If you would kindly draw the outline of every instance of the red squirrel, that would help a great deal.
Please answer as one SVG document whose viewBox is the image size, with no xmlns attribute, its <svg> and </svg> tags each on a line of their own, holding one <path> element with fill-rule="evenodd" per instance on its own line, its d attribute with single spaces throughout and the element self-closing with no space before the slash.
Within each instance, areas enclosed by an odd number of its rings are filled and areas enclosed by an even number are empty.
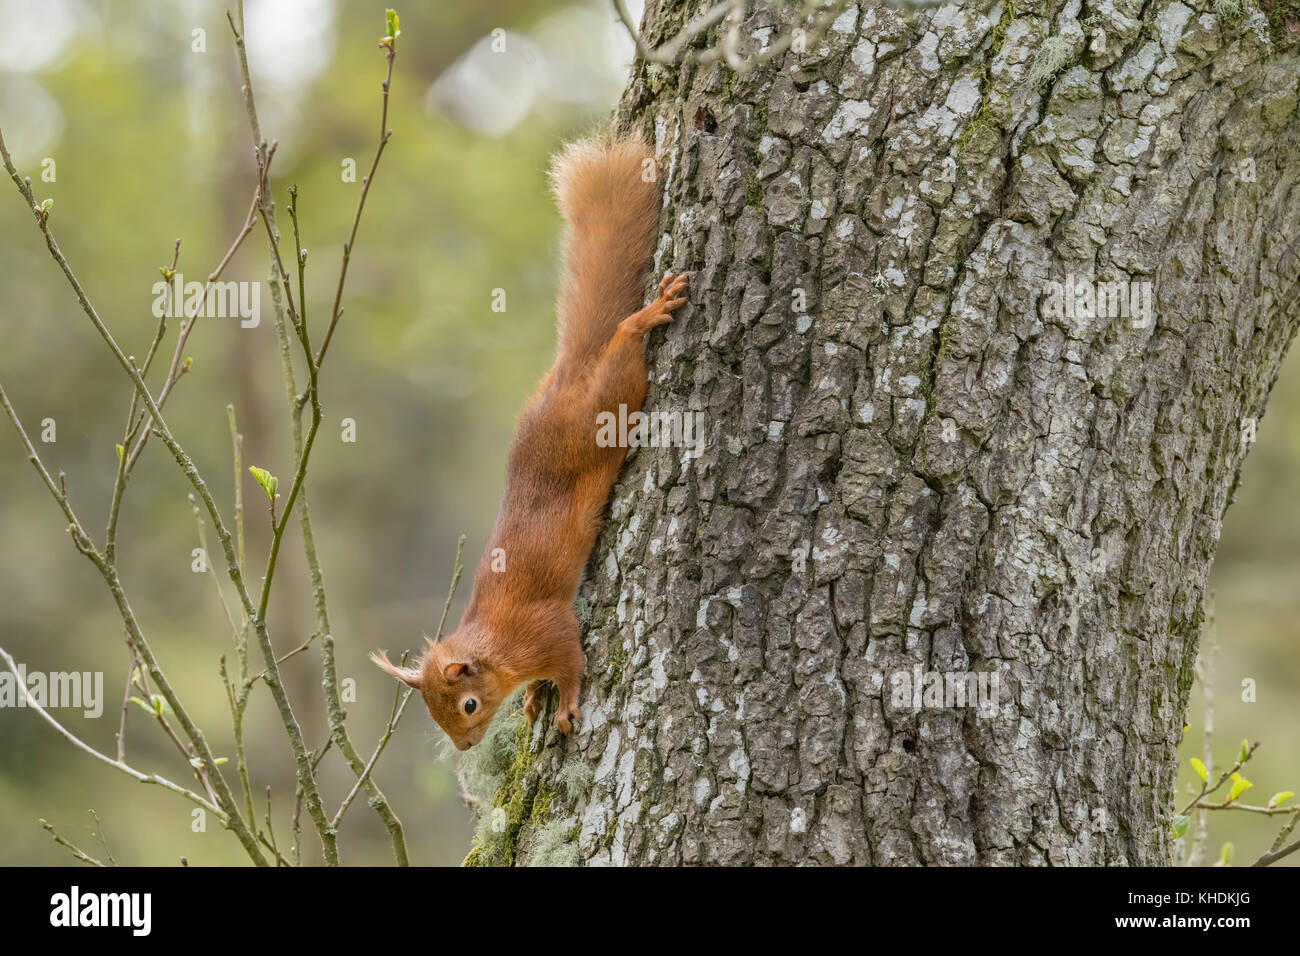
<svg viewBox="0 0 1300 956">
<path fill-rule="evenodd" d="M 571 143 L 552 161 L 551 184 L 567 227 L 564 246 L 564 276 L 558 307 L 557 359 L 522 410 L 509 452 L 502 505 L 477 569 L 468 608 L 455 631 L 436 642 L 427 638 L 424 654 L 412 667 L 395 666 L 381 650 L 371 659 L 386 672 L 420 691 L 432 716 L 462 752 L 480 741 L 503 700 L 520 684 L 528 681 L 523 708 L 530 726 L 540 713 L 545 680 L 555 684 L 560 698 L 554 725 L 569 734 L 581 719 L 578 702 L 585 661 L 573 604 L 612 488 L 627 452 L 626 447 L 602 447 L 596 440 L 600 413 L 641 410 L 648 389 L 642 337 L 683 305 L 687 274 L 663 276 L 653 302 L 642 308 L 644 285 L 658 227 L 659 203 L 650 154 L 641 138 L 608 136 Z M 494 556 L 504 559 L 505 571 L 493 570 Z"/>
</svg>

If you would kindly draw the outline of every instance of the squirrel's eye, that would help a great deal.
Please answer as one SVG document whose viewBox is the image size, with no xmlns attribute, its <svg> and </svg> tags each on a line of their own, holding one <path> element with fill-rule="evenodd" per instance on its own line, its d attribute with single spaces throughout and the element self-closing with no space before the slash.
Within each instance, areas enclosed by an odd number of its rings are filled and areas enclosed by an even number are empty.
<svg viewBox="0 0 1300 956">
<path fill-rule="evenodd" d="M 472 715 L 475 711 L 477 707 L 477 701 L 472 697 L 466 699 L 463 705 L 463 709 L 467 715 Z"/>
</svg>

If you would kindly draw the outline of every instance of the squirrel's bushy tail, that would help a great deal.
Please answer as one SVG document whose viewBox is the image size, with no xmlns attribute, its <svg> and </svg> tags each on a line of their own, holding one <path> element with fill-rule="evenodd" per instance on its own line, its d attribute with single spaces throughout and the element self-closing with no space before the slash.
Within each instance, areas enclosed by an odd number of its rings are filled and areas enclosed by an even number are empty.
<svg viewBox="0 0 1300 956">
<path fill-rule="evenodd" d="M 647 170 L 650 152 L 640 137 L 608 135 L 584 139 L 568 145 L 553 160 L 550 177 L 559 208 L 568 226 L 564 242 L 564 270 L 558 312 L 561 373 L 579 368 L 603 349 L 622 319 L 642 308 L 648 265 L 658 230 L 659 208 L 657 183 Z"/>
</svg>

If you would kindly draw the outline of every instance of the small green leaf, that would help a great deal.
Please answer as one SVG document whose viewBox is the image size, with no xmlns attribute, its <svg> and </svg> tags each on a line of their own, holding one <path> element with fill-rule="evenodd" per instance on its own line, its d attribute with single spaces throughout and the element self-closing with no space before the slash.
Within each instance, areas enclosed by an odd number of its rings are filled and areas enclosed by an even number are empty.
<svg viewBox="0 0 1300 956">
<path fill-rule="evenodd" d="M 202 767 L 202 760 L 197 757 L 189 758 L 189 762 L 191 766 L 197 769 Z"/>
<path fill-rule="evenodd" d="M 400 23 L 398 15 L 395 10 L 390 8 L 386 10 L 386 22 L 387 36 L 384 38 L 390 42 L 397 37 L 400 33 L 399 27 Z"/>
<path fill-rule="evenodd" d="M 41 213 L 46 216 L 48 216 L 54 204 L 54 200 L 51 198 L 46 198 L 41 203 L 39 208 Z"/>
<path fill-rule="evenodd" d="M 1248 740 L 1243 739 L 1241 743 L 1239 754 L 1239 762 L 1244 763 L 1249 759 L 1250 751 Z"/>
<path fill-rule="evenodd" d="M 1226 802 L 1230 803 L 1247 790 L 1253 786 L 1252 782 L 1237 773 L 1230 774 L 1232 784 Z"/>
<path fill-rule="evenodd" d="M 1202 781 L 1206 782 L 1208 778 L 1208 772 L 1205 763 L 1197 758 L 1191 758 L 1190 763 L 1195 772 Z"/>
<path fill-rule="evenodd" d="M 220 757 L 214 759 L 214 764 L 218 766 L 227 763 L 229 758 L 224 757 Z"/>
<path fill-rule="evenodd" d="M 138 697 L 133 696 L 128 699 L 137 705 L 148 713 L 153 714 L 154 712 L 154 708 Z"/>
<path fill-rule="evenodd" d="M 1230 865 L 1233 857 L 1234 849 L 1232 842 L 1225 842 L 1221 848 L 1218 865 L 1221 866 L 1226 866 Z"/>
<path fill-rule="evenodd" d="M 278 479 L 267 470 L 254 466 L 250 466 L 249 470 L 262 488 L 267 497 L 269 502 L 274 502 L 278 485 Z"/>
<path fill-rule="evenodd" d="M 1295 796 L 1295 791 L 1285 790 L 1272 795 L 1267 805 L 1270 809 L 1276 807 Z"/>
<path fill-rule="evenodd" d="M 1185 815 L 1176 815 L 1173 819 L 1171 825 L 1171 829 L 1174 839 L 1181 839 L 1185 834 L 1189 825 L 1190 817 Z"/>
</svg>

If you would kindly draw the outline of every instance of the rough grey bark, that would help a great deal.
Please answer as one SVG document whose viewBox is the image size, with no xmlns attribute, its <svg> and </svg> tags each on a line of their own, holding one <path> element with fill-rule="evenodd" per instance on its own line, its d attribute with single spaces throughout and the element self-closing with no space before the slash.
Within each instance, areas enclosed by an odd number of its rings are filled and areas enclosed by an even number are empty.
<svg viewBox="0 0 1300 956">
<path fill-rule="evenodd" d="M 1160 864 L 1170 859 L 1169 810 L 1207 577 L 1234 482 L 1297 322 L 1300 130 L 1296 36 L 1254 9 L 1230 22 L 1204 0 L 952 4 L 912 10 L 870 0 L 848 6 L 825 37 L 744 77 L 721 65 L 636 68 L 621 115 L 654 137 L 666 198 L 658 268 L 694 269 L 690 308 L 650 340 L 651 410 L 703 410 L 709 439 L 695 460 L 676 447 L 636 450 L 625 468 L 582 595 L 590 610 L 581 734 L 521 733 L 501 783 L 493 862 L 949 864 Z M 1069 276 L 1152 283 L 1155 320 L 1052 317 L 1044 290 Z M 999 674 L 997 715 L 965 707 L 901 707 L 891 701 L 891 680 L 914 669 Z M 672 35 L 694 3 L 650 0 L 643 31 L 652 43 Z M 757 50 L 790 26 L 761 9 L 742 28 L 742 53 Z"/>
</svg>

